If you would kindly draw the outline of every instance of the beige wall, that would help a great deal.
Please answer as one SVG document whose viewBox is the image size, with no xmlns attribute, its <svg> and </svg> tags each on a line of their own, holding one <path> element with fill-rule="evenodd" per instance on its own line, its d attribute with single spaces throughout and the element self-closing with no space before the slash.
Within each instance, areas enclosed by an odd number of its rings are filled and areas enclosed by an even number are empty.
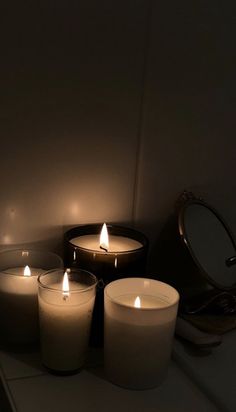
<svg viewBox="0 0 236 412">
<path fill-rule="evenodd" d="M 4 246 L 35 242 L 52 249 L 60 244 L 63 232 L 70 225 L 103 221 L 132 224 L 146 233 L 154 244 L 159 232 L 172 209 L 175 199 L 184 188 L 192 189 L 219 208 L 236 232 L 236 221 L 234 217 L 235 187 L 234 177 L 235 159 L 235 99 L 236 93 L 235 70 L 235 28 L 236 7 L 219 1 L 181 1 L 114 0 L 66 2 L 42 1 L 39 6 L 25 3 L 23 7 L 16 0 L 1 8 L 1 52 L 0 77 L 1 81 L 0 104 L 1 116 L 0 127 L 1 151 L 0 180 L 0 244 Z"/>
</svg>

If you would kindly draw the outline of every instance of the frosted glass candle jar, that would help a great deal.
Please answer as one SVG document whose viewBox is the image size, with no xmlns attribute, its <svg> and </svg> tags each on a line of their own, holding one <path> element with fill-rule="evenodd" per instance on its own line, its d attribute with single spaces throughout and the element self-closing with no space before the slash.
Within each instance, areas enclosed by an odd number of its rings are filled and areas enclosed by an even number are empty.
<svg viewBox="0 0 236 412">
<path fill-rule="evenodd" d="M 164 283 L 152 279 L 138 278 L 128 278 L 115 281 L 106 286 L 104 293 L 105 312 L 104 325 L 104 351 L 105 367 L 108 378 L 114 383 L 124 387 L 135 389 L 142 389 L 151 388 L 160 385 L 166 376 L 170 359 L 179 298 L 178 292 L 172 287 Z"/>
<path fill-rule="evenodd" d="M 89 272 L 77 269 L 67 269 L 68 281 L 67 289 L 63 291 L 63 278 L 65 279 L 65 270 L 56 270 L 40 275 L 38 280 L 39 286 L 39 309 L 42 362 L 46 367 L 55 372 L 66 374 L 73 373 L 82 367 L 85 359 L 88 344 L 92 314 L 95 298 L 97 280 L 95 276 Z"/>
<path fill-rule="evenodd" d="M 61 258 L 55 254 L 50 252 L 35 250 L 19 250 L 11 250 L 0 252 L 0 339 L 2 343 L 7 345 L 30 344 L 36 342 L 39 337 L 38 306 L 38 296 L 37 277 L 42 273 L 51 269 L 62 266 L 63 263 Z"/>
</svg>

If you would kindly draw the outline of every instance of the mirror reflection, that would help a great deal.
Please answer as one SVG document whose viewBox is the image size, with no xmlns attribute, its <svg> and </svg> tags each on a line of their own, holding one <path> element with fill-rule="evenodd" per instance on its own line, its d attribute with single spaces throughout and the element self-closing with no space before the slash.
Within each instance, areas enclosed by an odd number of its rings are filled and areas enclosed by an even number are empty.
<svg viewBox="0 0 236 412">
<path fill-rule="evenodd" d="M 221 219 L 216 213 L 216 212 L 206 205 L 197 202 L 190 204 L 185 208 L 183 218 L 185 240 L 190 250 L 193 257 L 198 265 L 207 275 L 213 282 L 221 287 L 229 288 L 230 287 L 236 286 L 236 251 L 233 239 Z"/>
</svg>

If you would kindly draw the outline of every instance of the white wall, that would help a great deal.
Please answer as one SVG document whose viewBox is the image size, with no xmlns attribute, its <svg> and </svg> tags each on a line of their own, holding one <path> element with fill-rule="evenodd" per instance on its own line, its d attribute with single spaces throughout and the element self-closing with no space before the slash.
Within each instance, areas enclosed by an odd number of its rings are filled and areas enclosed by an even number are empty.
<svg viewBox="0 0 236 412">
<path fill-rule="evenodd" d="M 236 231 L 236 221 L 234 217 L 235 187 L 234 179 L 235 157 L 235 47 L 234 43 L 236 8 L 234 2 L 209 1 L 170 1 L 124 0 L 42 1 L 39 6 L 30 2 L 22 4 L 14 0 L 1 7 L 1 26 L 0 103 L 1 111 L 0 132 L 1 144 L 0 187 L 0 244 L 4 246 L 38 242 L 51 249 L 58 248 L 64 230 L 71 225 L 103 221 L 132 224 L 146 233 L 154 244 L 159 232 L 172 209 L 175 199 L 184 188 L 192 189 L 219 208 Z"/>
</svg>

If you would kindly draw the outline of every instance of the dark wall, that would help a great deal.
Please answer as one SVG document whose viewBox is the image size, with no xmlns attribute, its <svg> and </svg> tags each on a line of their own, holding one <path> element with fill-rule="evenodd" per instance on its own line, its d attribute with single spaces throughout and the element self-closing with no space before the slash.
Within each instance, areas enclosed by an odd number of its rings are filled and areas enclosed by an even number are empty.
<svg viewBox="0 0 236 412">
<path fill-rule="evenodd" d="M 173 205 L 178 196 L 184 189 L 193 190 L 196 195 L 202 196 L 222 213 L 230 224 L 234 232 L 236 232 L 236 214 L 235 210 L 236 198 L 235 182 L 236 148 L 235 130 L 236 120 L 236 51 L 235 47 L 236 29 L 236 4 L 232 1 L 228 2 L 216 1 L 168 1 L 162 2 L 152 2 L 153 7 L 152 11 L 148 62 L 146 80 L 144 113 L 140 162 L 138 199 L 136 213 L 136 217 L 141 227 L 145 228 L 154 243 L 164 223 L 173 209 Z"/>
<path fill-rule="evenodd" d="M 132 223 L 147 233 L 154 242 L 172 209 L 175 199 L 183 189 L 191 189 L 219 208 L 236 231 L 235 204 L 235 107 L 236 85 L 235 32 L 236 4 L 232 1 L 173 1 L 121 0 L 45 1 L 20 3 L 15 0 L 1 6 L 0 14 L 1 64 L 0 122 L 1 154 L 0 177 L 0 244 L 44 241 L 52 248 L 58 242 L 65 227 L 79 223 L 105 221 Z"/>
<path fill-rule="evenodd" d="M 131 1 L 88 0 L 78 1 L 48 1 L 26 2 L 11 1 L 1 8 L 1 64 L 0 69 L 1 91 L 1 112 L 0 132 L 1 142 L 0 191 L 0 240 L 1 244 L 38 241 L 61 237 L 63 228 L 73 224 L 89 222 L 109 221 L 128 222 L 132 221 L 133 198 L 136 164 L 137 133 L 143 76 L 144 54 L 144 38 L 147 9 L 145 0 Z"/>
</svg>

